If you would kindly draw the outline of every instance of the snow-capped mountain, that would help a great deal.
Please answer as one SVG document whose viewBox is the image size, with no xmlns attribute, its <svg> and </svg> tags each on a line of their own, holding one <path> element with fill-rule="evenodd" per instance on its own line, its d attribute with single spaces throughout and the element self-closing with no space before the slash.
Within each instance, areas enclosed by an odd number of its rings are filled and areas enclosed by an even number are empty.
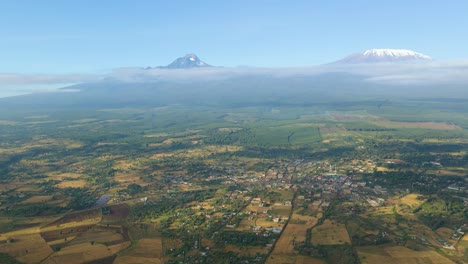
<svg viewBox="0 0 468 264">
<path fill-rule="evenodd" d="M 162 66 L 157 68 L 174 69 L 186 69 L 191 68 L 206 67 L 210 67 L 212 66 L 202 61 L 194 54 L 187 54 L 186 56 L 178 58 L 170 64 L 166 66 Z"/>
<path fill-rule="evenodd" d="M 353 54 L 343 59 L 336 62 L 337 63 L 351 64 L 368 63 L 380 63 L 403 62 L 429 62 L 433 60 L 431 57 L 414 51 L 402 49 L 372 49 L 359 53 Z"/>
</svg>

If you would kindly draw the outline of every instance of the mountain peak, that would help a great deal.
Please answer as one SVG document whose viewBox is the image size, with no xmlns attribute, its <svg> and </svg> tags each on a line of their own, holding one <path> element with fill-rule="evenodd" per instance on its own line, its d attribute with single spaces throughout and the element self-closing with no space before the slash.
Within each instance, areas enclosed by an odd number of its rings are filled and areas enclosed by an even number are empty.
<svg viewBox="0 0 468 264">
<path fill-rule="evenodd" d="M 360 53 L 353 54 L 341 60 L 337 61 L 337 63 L 353 64 L 366 63 L 379 63 L 402 62 L 428 62 L 433 60 L 430 56 L 410 50 L 402 49 L 370 49 Z"/>
<path fill-rule="evenodd" d="M 212 66 L 200 60 L 195 54 L 191 53 L 189 54 L 188 54 L 183 57 L 178 58 L 171 63 L 168 66 L 162 67 L 159 68 L 176 69 L 186 69 L 191 68 L 206 67 L 210 67 Z"/>
</svg>

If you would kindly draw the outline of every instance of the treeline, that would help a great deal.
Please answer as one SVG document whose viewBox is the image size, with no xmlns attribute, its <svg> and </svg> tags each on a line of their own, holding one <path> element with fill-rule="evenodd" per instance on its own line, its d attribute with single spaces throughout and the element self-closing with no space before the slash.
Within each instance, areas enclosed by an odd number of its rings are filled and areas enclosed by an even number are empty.
<svg viewBox="0 0 468 264">
<path fill-rule="evenodd" d="M 215 236 L 215 242 L 219 244 L 232 244 L 242 246 L 264 246 L 269 243 L 270 239 L 277 237 L 277 235 L 273 235 L 269 237 L 262 236 L 252 232 L 225 231 L 223 231 Z"/>
</svg>

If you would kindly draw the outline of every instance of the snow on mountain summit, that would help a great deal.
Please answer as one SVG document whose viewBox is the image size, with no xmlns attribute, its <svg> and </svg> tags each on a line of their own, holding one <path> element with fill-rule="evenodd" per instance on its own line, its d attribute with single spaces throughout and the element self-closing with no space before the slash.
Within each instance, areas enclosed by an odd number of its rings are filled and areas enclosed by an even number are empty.
<svg viewBox="0 0 468 264">
<path fill-rule="evenodd" d="M 195 54 L 191 53 L 192 54 L 188 54 L 183 57 L 178 58 L 175 60 L 170 64 L 166 66 L 159 66 L 155 68 L 164 69 L 186 69 L 204 67 L 212 67 L 212 66 L 199 59 Z"/>
<path fill-rule="evenodd" d="M 378 63 L 401 62 L 427 62 L 432 61 L 431 57 L 421 53 L 416 52 L 411 50 L 399 49 L 371 49 L 365 51 L 361 53 L 357 53 L 349 56 L 337 62 L 338 63 L 354 64 L 363 63 Z"/>
<path fill-rule="evenodd" d="M 401 49 L 369 49 L 371 50 L 367 50 L 362 54 L 365 56 L 390 56 L 401 57 L 410 56 L 429 60 L 433 59 L 429 56 L 420 53 L 409 50 Z"/>
</svg>

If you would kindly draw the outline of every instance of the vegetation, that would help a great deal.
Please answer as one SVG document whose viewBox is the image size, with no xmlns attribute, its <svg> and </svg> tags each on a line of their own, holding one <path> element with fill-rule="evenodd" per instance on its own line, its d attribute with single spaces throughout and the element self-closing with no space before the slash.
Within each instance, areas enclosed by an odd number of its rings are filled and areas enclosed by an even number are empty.
<svg viewBox="0 0 468 264">
<path fill-rule="evenodd" d="M 82 111 L 45 111 L 41 113 L 22 112 L 7 115 L 0 113 L 0 119 L 15 123 L 0 122 L 1 137 L 0 162 L 0 253 L 0 262 L 15 263 L 11 252 L 22 252 L 16 260 L 27 263 L 40 256 L 59 264 L 78 249 L 90 258 L 81 262 L 115 261 L 130 262 L 138 258 L 159 259 L 165 263 L 267 263 L 279 259 L 293 263 L 301 258 L 317 258 L 329 263 L 359 263 L 367 253 L 392 251 L 396 246 L 432 252 L 443 261 L 463 261 L 463 255 L 449 251 L 459 237 L 457 231 L 468 218 L 466 184 L 468 172 L 468 132 L 464 109 L 447 109 L 443 103 L 432 103 L 427 114 L 409 111 L 421 102 L 409 100 L 379 108 L 368 101 L 339 103 L 335 105 L 280 105 L 195 107 L 179 105 L 101 109 Z M 101 196 L 107 197 L 103 204 L 96 203 Z"/>
</svg>

